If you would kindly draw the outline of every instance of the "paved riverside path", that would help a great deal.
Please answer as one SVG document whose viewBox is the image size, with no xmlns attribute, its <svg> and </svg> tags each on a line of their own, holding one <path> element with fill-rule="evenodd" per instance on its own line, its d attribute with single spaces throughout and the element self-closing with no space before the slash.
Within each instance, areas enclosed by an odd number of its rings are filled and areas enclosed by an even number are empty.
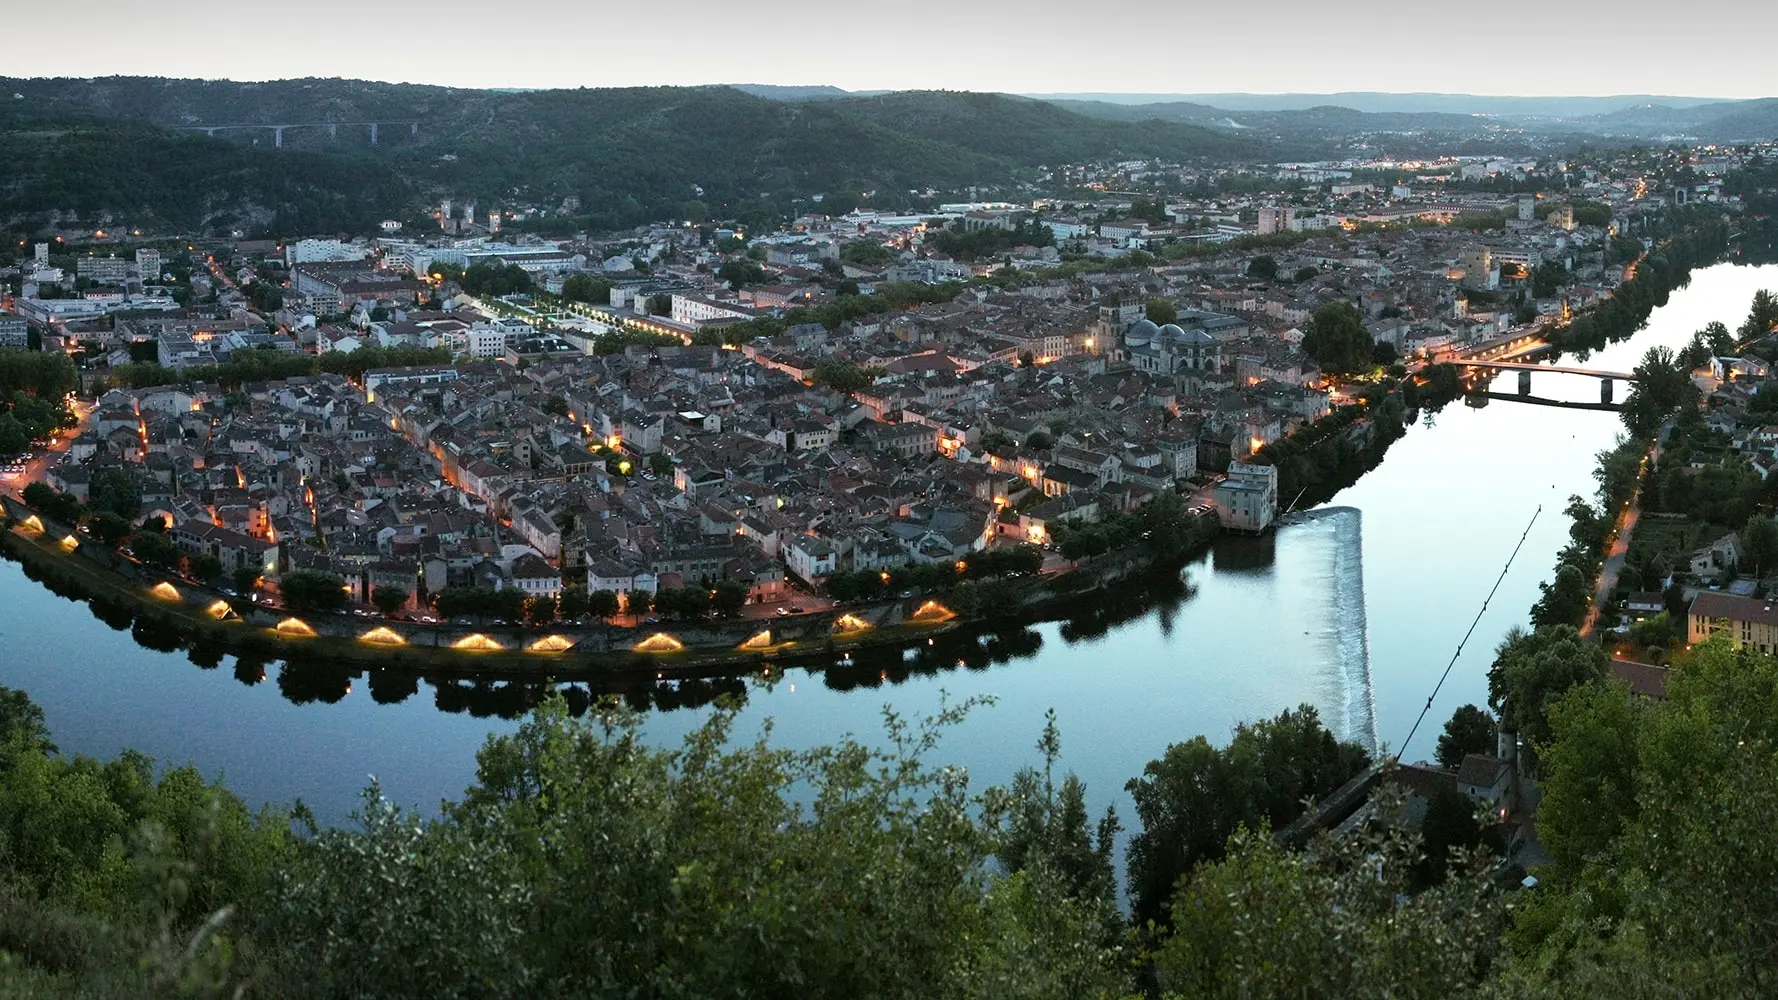
<svg viewBox="0 0 1778 1000">
<path fill-rule="evenodd" d="M 1607 548 L 1590 605 L 1580 630 L 1582 636 L 1590 635 L 1597 626 L 1601 608 L 1615 587 L 1626 559 L 1632 533 L 1640 517 L 1640 493 L 1643 481 L 1648 471 L 1658 459 L 1660 452 L 1659 438 L 1665 434 L 1667 428 L 1663 427 L 1657 436 L 1657 441 L 1643 458 L 1636 485 L 1628 502 L 1621 510 L 1608 539 Z"/>
</svg>

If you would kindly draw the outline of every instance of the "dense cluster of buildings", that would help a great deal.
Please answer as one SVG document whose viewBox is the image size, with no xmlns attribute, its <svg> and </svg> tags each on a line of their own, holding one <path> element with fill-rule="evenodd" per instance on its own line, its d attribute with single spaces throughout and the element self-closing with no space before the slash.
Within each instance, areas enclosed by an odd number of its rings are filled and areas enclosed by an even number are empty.
<svg viewBox="0 0 1778 1000">
<path fill-rule="evenodd" d="M 762 236 L 668 222 L 601 239 L 510 238 L 445 203 L 434 235 L 234 244 L 188 279 L 197 307 L 160 309 L 162 262 L 156 252 L 79 258 L 79 300 L 36 294 L 69 283 L 41 251 L 26 276 L 16 320 L 0 316 L 0 343 L 40 326 L 46 345 L 98 348 L 113 365 L 152 355 L 170 369 L 216 364 L 245 350 L 352 352 L 368 346 L 444 348 L 455 363 L 249 385 L 227 397 L 215 386 L 109 392 L 53 480 L 80 496 L 97 470 L 116 466 L 138 479 L 145 508 L 165 514 L 183 545 L 240 565 L 333 569 L 361 596 L 383 582 L 422 594 L 451 585 L 514 586 L 545 593 L 571 582 L 620 592 L 736 580 L 762 603 L 832 573 L 951 562 L 996 542 L 1052 543 L 1056 526 L 1131 510 L 1163 490 L 1193 492 L 1234 528 L 1264 530 L 1279 505 L 1275 472 L 1249 458 L 1343 400 L 1302 344 L 1311 315 L 1328 303 L 1349 302 L 1397 356 L 1429 356 L 1559 319 L 1622 280 L 1609 249 L 1662 199 L 1639 178 L 1585 170 L 1580 191 L 1560 199 L 1366 184 L 1338 164 L 1279 167 L 1280 192 L 1167 202 L 1138 219 L 1130 202 L 941 205 L 935 213 L 806 215 Z M 518 266 L 544 291 L 560 293 L 577 274 L 598 277 L 609 301 L 573 303 L 530 296 L 477 299 L 430 275 L 436 264 Z M 936 227 L 1028 233 L 1046 226 L 1054 240 L 962 260 L 925 239 Z M 911 282 L 946 287 L 925 305 L 832 318 L 821 305 Z M 869 373 L 862 391 L 837 392 L 817 376 L 834 364 Z M 1216 249 L 1235 237 L 1296 233 L 1262 252 Z M 707 337 L 766 317 L 783 319 L 771 336 Z M 1567 197 L 1609 207 L 1610 221 L 1576 221 Z M 1502 220 L 1488 229 L 1420 224 L 1482 213 Z M 764 278 L 733 287 L 719 275 L 739 259 Z M 669 335 L 607 353 L 619 332 Z M 246 291 L 260 281 L 279 290 L 275 309 Z M 1211 245 L 1182 259 L 1165 252 L 1180 243 Z M 1554 267 L 1557 287 L 1536 288 L 1535 273 Z M 1489 177 L 1531 165 L 1484 163 Z"/>
</svg>

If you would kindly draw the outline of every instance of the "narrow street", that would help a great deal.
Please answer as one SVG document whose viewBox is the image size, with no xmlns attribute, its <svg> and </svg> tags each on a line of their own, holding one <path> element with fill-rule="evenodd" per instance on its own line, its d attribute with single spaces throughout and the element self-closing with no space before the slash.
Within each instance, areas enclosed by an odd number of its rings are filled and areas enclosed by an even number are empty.
<svg viewBox="0 0 1778 1000">
<path fill-rule="evenodd" d="M 1584 636 L 1591 635 L 1599 624 L 1600 610 L 1615 588 L 1625 562 L 1633 531 L 1640 517 L 1640 497 L 1642 483 L 1649 469 L 1659 457 L 1660 445 L 1658 439 L 1643 460 L 1639 470 L 1637 483 L 1628 502 L 1622 507 L 1607 540 L 1605 555 L 1587 613 L 1579 631 Z M 1659 434 L 1663 436 L 1667 430 L 1664 426 Z"/>
<path fill-rule="evenodd" d="M 32 453 L 22 472 L 9 474 L 0 479 L 0 489 L 16 497 L 21 495 L 25 486 L 34 481 L 42 480 L 53 456 L 59 461 L 59 455 L 70 447 L 74 439 L 87 430 L 94 411 L 94 406 L 76 398 L 70 405 L 77 422 L 73 427 L 62 430 L 55 435 L 47 448 Z"/>
</svg>

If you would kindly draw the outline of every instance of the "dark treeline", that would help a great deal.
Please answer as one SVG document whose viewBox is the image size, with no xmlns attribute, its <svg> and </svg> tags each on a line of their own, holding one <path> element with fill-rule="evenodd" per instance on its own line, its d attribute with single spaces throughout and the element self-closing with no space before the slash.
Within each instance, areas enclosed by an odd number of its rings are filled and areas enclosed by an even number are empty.
<svg viewBox="0 0 1778 1000">
<path fill-rule="evenodd" d="M 1671 292 L 1688 284 L 1691 270 L 1718 261 L 1729 246 L 1729 231 L 1719 213 L 1703 209 L 1677 209 L 1656 218 L 1656 247 L 1635 266 L 1634 276 L 1618 285 L 1609 297 L 1546 334 L 1546 339 L 1560 350 L 1568 352 L 1597 349 L 1630 337 L 1643 326 L 1653 309 L 1665 305 Z"/>
<path fill-rule="evenodd" d="M 1463 387 L 1456 367 L 1442 363 L 1423 369 L 1424 384 L 1410 376 L 1366 387 L 1361 404 L 1340 407 L 1319 420 L 1261 448 L 1254 460 L 1279 468 L 1280 503 L 1302 510 L 1325 501 L 1379 464 L 1390 445 L 1401 436 L 1422 410 L 1435 412 L 1462 395 Z"/>
<path fill-rule="evenodd" d="M 453 356 L 445 348 L 380 347 L 371 345 L 349 352 L 328 352 L 318 356 L 269 350 L 237 351 L 224 363 L 173 369 L 153 363 L 128 364 L 112 368 L 107 383 L 112 388 L 142 388 L 203 383 L 215 384 L 232 391 L 252 382 L 269 381 L 327 373 L 359 378 L 367 371 L 380 368 L 448 364 Z"/>
</svg>

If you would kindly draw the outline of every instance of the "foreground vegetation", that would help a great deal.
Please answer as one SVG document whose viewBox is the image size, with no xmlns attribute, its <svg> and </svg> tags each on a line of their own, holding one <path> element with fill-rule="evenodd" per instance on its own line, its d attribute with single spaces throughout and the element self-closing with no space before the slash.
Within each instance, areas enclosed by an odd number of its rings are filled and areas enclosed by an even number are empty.
<svg viewBox="0 0 1778 1000">
<path fill-rule="evenodd" d="M 317 830 L 302 809 L 254 811 L 189 768 L 161 769 L 135 753 L 104 763 L 58 752 L 40 712 L 19 692 L 0 692 L 0 994 L 21 997 L 453 997 L 862 995 L 971 997 L 1580 996 L 1615 985 L 1633 995 L 1768 995 L 1775 871 L 1766 819 L 1778 804 L 1778 661 L 1714 641 L 1696 649 L 1675 672 L 1670 703 L 1638 703 L 1605 677 L 1603 653 L 1557 628 L 1503 644 L 1496 685 L 1531 708 L 1508 719 L 1531 737 L 1545 797 L 1538 830 L 1553 859 L 1535 891 L 1503 894 L 1474 838 L 1446 840 L 1434 870 L 1421 840 L 1383 822 L 1296 853 L 1265 834 L 1369 764 L 1363 749 L 1334 740 L 1307 706 L 1240 730 L 1226 748 L 1199 739 L 1171 747 L 1132 783 L 1138 822 L 1125 872 L 1139 923 L 1118 908 L 1117 816 L 1089 817 L 1084 784 L 1065 771 L 1053 718 L 1029 767 L 1005 787 L 976 790 L 961 771 L 938 765 L 944 732 L 970 705 L 917 725 L 889 715 L 881 749 L 850 742 L 798 752 L 735 738 L 733 714 L 721 710 L 676 749 L 647 746 L 635 715 L 601 704 L 579 719 L 554 700 L 479 751 L 476 781 L 434 819 L 402 812 L 370 788 L 351 828 Z M 1447 729 L 1440 756 L 1487 740 L 1486 720 L 1468 708 Z M 1384 793 L 1380 816 L 1402 807 L 1398 792 Z"/>
</svg>

